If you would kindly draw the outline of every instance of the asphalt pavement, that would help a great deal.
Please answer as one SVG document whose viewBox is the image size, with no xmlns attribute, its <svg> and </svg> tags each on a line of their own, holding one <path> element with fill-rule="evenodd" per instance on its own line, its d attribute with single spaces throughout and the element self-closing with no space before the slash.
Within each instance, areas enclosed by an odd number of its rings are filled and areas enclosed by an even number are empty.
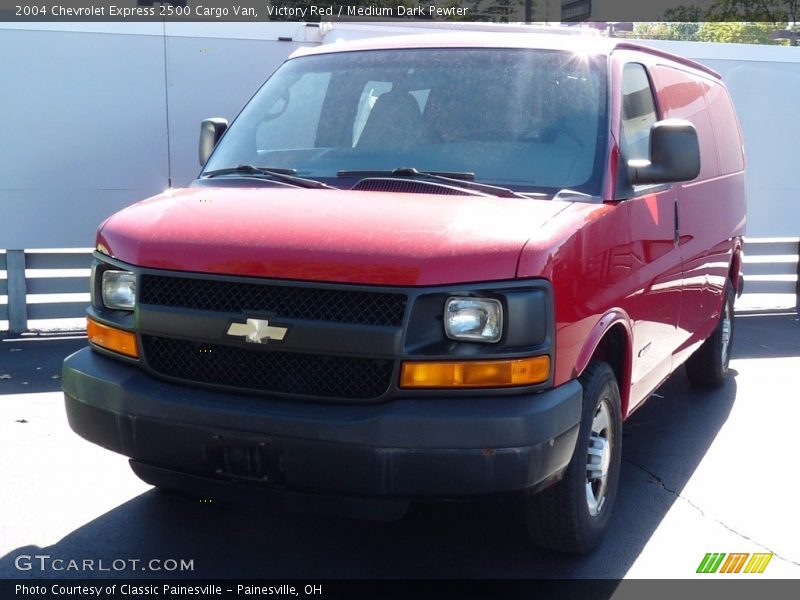
<svg viewBox="0 0 800 600">
<path fill-rule="evenodd" d="M 600 548 L 588 556 L 578 557 L 538 550 L 528 542 L 508 503 L 478 502 L 416 505 L 400 522 L 384 523 L 271 512 L 259 507 L 215 503 L 154 490 L 134 477 L 125 458 L 86 442 L 70 431 L 64 413 L 59 377 L 62 358 L 86 344 L 83 338 L 44 337 L 0 338 L 0 462 L 3 481 L 0 490 L 0 578 L 82 577 L 381 578 L 691 578 L 707 552 L 774 553 L 762 577 L 800 578 L 800 542 L 797 522 L 797 431 L 800 420 L 800 318 L 796 315 L 737 317 L 731 376 L 723 388 L 710 391 L 691 388 L 681 368 L 625 423 L 620 491 L 609 534 Z M 69 560 L 107 566 L 126 561 L 123 569 L 100 572 L 69 570 Z M 165 571 L 171 560 L 191 562 L 191 570 Z M 49 554 L 47 567 L 23 557 Z M 61 570 L 54 570 L 52 559 L 62 559 Z"/>
</svg>

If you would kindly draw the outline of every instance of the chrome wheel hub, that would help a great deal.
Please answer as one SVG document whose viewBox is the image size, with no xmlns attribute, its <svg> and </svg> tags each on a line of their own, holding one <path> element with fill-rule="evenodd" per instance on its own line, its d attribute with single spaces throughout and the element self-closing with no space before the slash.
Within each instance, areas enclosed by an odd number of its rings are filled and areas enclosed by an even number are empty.
<svg viewBox="0 0 800 600">
<path fill-rule="evenodd" d="M 603 510 L 606 499 L 608 479 L 614 440 L 611 425 L 611 408 L 608 400 L 605 396 L 599 404 L 592 423 L 587 453 L 586 474 L 586 494 L 587 504 L 590 515 L 596 516 Z"/>
</svg>

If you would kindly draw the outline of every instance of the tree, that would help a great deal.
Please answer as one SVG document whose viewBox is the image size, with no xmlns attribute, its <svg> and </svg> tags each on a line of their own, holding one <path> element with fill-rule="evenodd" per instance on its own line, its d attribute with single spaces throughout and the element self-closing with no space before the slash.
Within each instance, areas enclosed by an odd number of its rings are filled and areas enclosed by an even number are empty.
<svg viewBox="0 0 800 600">
<path fill-rule="evenodd" d="M 724 21 L 767 22 L 773 23 L 786 22 L 796 23 L 800 0 L 714 0 L 707 12 L 707 20 Z"/>
<path fill-rule="evenodd" d="M 696 23 L 703 20 L 704 14 L 702 10 L 699 6 L 691 5 L 682 5 L 665 10 L 663 18 L 669 22 L 683 22 Z"/>
<path fill-rule="evenodd" d="M 788 23 L 795 24 L 800 13 L 800 0 L 713 0 L 709 8 L 704 11 L 694 5 L 682 5 L 665 11 L 664 16 L 665 21 L 710 21 L 745 22 Z"/>
<path fill-rule="evenodd" d="M 680 41 L 693 41 L 698 39 L 697 34 L 701 24 L 694 22 L 641 22 L 635 24 L 633 32 L 635 37 L 646 39 L 679 40 Z"/>
<path fill-rule="evenodd" d="M 717 42 L 763 44 L 776 44 L 770 37 L 776 28 L 775 23 L 749 22 L 705 22 L 699 25 L 697 37 L 700 41 Z"/>
</svg>

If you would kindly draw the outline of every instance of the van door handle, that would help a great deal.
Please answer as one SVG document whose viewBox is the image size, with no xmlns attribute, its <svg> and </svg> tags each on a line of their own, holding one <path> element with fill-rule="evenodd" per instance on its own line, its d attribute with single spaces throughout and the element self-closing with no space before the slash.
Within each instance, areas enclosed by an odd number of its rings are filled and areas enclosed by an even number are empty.
<svg viewBox="0 0 800 600">
<path fill-rule="evenodd" d="M 680 237 L 679 216 L 679 212 L 677 200 L 674 200 L 674 241 L 675 245 L 679 244 Z"/>
</svg>

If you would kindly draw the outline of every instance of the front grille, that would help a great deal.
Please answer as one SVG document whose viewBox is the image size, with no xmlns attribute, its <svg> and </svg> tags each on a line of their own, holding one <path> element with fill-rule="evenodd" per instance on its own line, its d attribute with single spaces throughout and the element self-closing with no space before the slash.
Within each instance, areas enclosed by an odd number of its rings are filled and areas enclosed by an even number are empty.
<svg viewBox="0 0 800 600">
<path fill-rule="evenodd" d="M 402 294 L 334 289 L 297 287 L 256 283 L 249 283 L 180 277 L 162 276 L 143 274 L 141 278 L 139 295 L 141 303 L 155 305 L 222 312 L 268 312 L 284 318 L 399 327 L 402 323 L 407 298 Z"/>
<path fill-rule="evenodd" d="M 392 360 L 332 356 L 242 348 L 234 346 L 143 335 L 142 339 L 144 358 L 148 365 L 159 374 L 192 382 L 220 385 L 258 391 L 344 399 L 369 399 L 379 397 L 387 391 L 392 377 L 393 365 Z"/>
</svg>

